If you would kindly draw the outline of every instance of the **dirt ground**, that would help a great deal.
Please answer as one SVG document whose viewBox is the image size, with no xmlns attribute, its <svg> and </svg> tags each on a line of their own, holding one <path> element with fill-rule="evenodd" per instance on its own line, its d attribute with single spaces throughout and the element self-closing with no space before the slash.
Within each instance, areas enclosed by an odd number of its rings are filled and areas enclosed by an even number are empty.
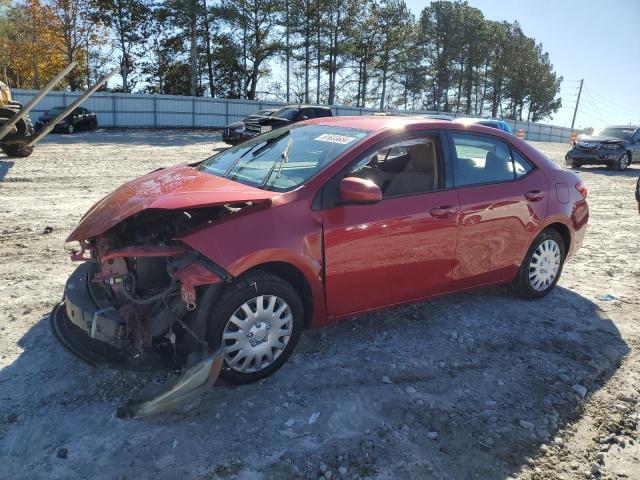
<svg viewBox="0 0 640 480">
<path fill-rule="evenodd" d="M 194 479 L 327 478 L 542 479 L 640 479 L 640 220 L 633 192 L 640 165 L 615 173 L 601 168 L 584 168 L 578 173 L 590 186 L 591 221 L 584 246 L 566 267 L 557 289 L 540 302 L 517 300 L 506 287 L 491 288 L 350 320 L 325 329 L 306 332 L 290 361 L 276 375 L 258 384 L 239 387 L 219 385 L 200 400 L 172 413 L 137 421 L 116 419 L 114 411 L 145 379 L 139 375 L 89 367 L 63 350 L 49 332 L 48 312 L 60 300 L 66 278 L 74 268 L 63 241 L 87 208 L 119 184 L 155 168 L 205 158 L 221 138 L 213 131 L 101 131 L 70 136 L 51 135 L 29 159 L 0 159 L 0 479 L 117 478 Z M 539 143 L 535 145 L 560 163 L 567 145 Z"/>
</svg>

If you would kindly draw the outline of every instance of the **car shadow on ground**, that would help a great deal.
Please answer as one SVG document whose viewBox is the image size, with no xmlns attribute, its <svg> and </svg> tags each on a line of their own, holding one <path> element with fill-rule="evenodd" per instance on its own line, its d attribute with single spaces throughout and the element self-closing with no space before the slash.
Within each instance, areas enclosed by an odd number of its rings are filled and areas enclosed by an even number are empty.
<svg viewBox="0 0 640 480">
<path fill-rule="evenodd" d="M 49 144 L 56 143 L 65 145 L 86 144 L 96 147 L 113 144 L 118 145 L 147 145 L 161 147 L 169 147 L 192 146 L 196 144 L 212 144 L 221 141 L 221 132 L 217 129 L 101 129 L 91 132 L 79 132 L 71 135 L 61 134 L 51 134 L 42 141 Z"/>
<path fill-rule="evenodd" d="M 41 478 L 149 476 L 167 478 L 219 475 L 225 478 L 319 478 L 321 463 L 334 472 L 343 466 L 352 475 L 389 478 L 501 479 L 518 471 L 580 413 L 583 393 L 588 397 L 605 385 L 629 350 L 612 321 L 592 301 L 562 287 L 536 303 L 515 299 L 504 287 L 495 287 L 356 318 L 305 333 L 295 354 L 279 372 L 262 382 L 238 387 L 220 384 L 198 401 L 171 413 L 142 420 L 121 420 L 114 417 L 115 407 L 126 399 L 132 384 L 141 379 L 135 374 L 92 368 L 66 353 L 51 336 L 45 316 L 17 342 L 24 352 L 0 373 L 0 446 L 11 478 Z M 68 450 L 66 460 L 55 457 L 61 446 Z"/>
<path fill-rule="evenodd" d="M 8 161 L 0 160 L 0 182 L 4 181 L 5 178 L 9 171 L 14 165 L 15 163 L 12 161 Z"/>
</svg>

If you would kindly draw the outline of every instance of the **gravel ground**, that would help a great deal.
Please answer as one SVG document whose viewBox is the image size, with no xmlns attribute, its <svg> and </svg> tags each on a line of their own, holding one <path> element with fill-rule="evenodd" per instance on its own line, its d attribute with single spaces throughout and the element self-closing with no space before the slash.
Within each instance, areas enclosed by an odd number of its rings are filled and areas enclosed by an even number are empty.
<svg viewBox="0 0 640 480">
<path fill-rule="evenodd" d="M 221 139 L 214 131 L 102 131 L 71 136 L 51 136 L 27 159 L 0 158 L 0 450 L 0 478 L 156 478 L 212 479 L 223 478 L 348 478 L 525 479 L 640 478 L 640 227 L 633 189 L 640 167 L 636 166 L 623 173 L 588 167 L 578 172 L 590 185 L 591 222 L 583 248 L 566 267 L 557 289 L 537 303 L 517 300 L 506 287 L 491 288 L 345 321 L 328 328 L 306 332 L 290 361 L 274 376 L 257 384 L 239 387 L 220 385 L 198 401 L 169 414 L 138 421 L 116 419 L 114 410 L 148 379 L 139 375 L 89 367 L 65 352 L 50 335 L 47 314 L 60 299 L 65 280 L 74 267 L 64 249 L 64 238 L 91 204 L 121 183 L 155 168 L 205 158 Z M 535 145 L 560 163 L 567 145 L 541 143 Z"/>
</svg>

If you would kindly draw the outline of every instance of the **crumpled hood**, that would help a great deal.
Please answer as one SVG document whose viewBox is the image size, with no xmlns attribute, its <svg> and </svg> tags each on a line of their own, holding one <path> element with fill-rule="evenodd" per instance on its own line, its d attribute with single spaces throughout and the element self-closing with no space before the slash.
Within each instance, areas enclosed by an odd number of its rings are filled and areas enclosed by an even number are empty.
<svg viewBox="0 0 640 480">
<path fill-rule="evenodd" d="M 598 136 L 580 135 L 577 141 L 598 143 L 607 142 L 625 142 L 626 140 L 618 138 L 612 137 Z"/>
<path fill-rule="evenodd" d="M 245 202 L 259 202 L 268 201 L 279 193 L 255 188 L 202 172 L 185 165 L 158 170 L 124 184 L 95 204 L 85 214 L 76 228 L 68 237 L 66 241 L 85 240 L 100 235 L 124 220 L 146 209 L 187 209 Z"/>
</svg>

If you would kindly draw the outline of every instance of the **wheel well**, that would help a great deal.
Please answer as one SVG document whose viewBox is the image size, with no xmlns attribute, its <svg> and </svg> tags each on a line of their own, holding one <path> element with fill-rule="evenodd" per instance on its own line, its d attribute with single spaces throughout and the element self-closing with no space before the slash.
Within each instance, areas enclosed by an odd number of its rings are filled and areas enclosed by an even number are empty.
<svg viewBox="0 0 640 480">
<path fill-rule="evenodd" d="M 253 266 L 249 271 L 258 270 L 266 271 L 281 278 L 289 283 L 299 294 L 303 304 L 304 312 L 304 319 L 305 327 L 310 326 L 313 313 L 313 307 L 311 289 L 302 271 L 292 264 L 285 262 L 269 262 Z"/>
<path fill-rule="evenodd" d="M 569 251 L 571 243 L 571 237 L 570 232 L 567 226 L 561 223 L 557 222 L 551 224 L 546 227 L 546 229 L 552 229 L 558 232 L 561 236 L 563 240 L 565 249 L 565 253 L 566 255 Z"/>
<path fill-rule="evenodd" d="M 626 150 L 627 155 L 628 153 L 630 163 L 633 162 L 633 155 L 631 151 L 630 150 Z"/>
</svg>

